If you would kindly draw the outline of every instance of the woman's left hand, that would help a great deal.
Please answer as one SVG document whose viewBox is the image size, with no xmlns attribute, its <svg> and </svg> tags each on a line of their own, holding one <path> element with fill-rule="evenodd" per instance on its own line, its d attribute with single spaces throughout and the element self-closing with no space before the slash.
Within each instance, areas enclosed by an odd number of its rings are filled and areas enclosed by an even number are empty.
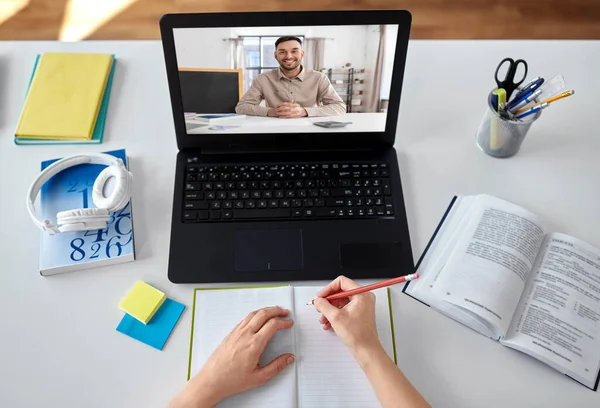
<svg viewBox="0 0 600 408">
<path fill-rule="evenodd" d="M 262 368 L 259 363 L 260 357 L 263 353 L 268 342 L 277 331 L 292 328 L 293 320 L 282 319 L 289 315 L 289 311 L 278 307 L 268 307 L 251 312 L 236 326 L 209 358 L 197 375 L 190 380 L 180 395 L 170 407 L 212 407 L 225 398 L 264 384 L 283 370 L 294 361 L 294 355 L 290 353 L 282 354 Z"/>
</svg>

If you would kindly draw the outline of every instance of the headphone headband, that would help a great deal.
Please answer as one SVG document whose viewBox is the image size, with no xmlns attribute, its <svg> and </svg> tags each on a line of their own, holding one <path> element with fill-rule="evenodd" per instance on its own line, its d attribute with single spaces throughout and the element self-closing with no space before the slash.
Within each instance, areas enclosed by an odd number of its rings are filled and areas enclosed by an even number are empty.
<svg viewBox="0 0 600 408">
<path fill-rule="evenodd" d="M 126 169 L 121 159 L 111 155 L 102 153 L 97 154 L 81 155 L 73 156 L 61 159 L 55 162 L 42 171 L 33 182 L 29 188 L 26 199 L 27 208 L 30 215 L 35 224 L 43 230 L 52 234 L 61 232 L 49 219 L 42 220 L 34 208 L 34 204 L 41 187 L 53 176 L 68 168 L 83 164 L 99 164 L 107 166 L 118 166 Z"/>
</svg>

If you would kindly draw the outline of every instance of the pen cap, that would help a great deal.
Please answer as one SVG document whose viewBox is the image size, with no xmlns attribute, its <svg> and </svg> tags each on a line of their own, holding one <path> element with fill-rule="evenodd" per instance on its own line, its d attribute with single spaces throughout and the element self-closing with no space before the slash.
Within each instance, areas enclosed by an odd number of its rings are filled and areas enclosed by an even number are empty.
<svg viewBox="0 0 600 408">
<path fill-rule="evenodd" d="M 487 105 L 484 115 L 477 130 L 476 137 L 476 143 L 480 149 L 490 156 L 501 158 L 510 157 L 516 154 L 519 150 L 531 126 L 541 116 L 541 110 L 522 119 L 516 119 L 512 118 L 506 114 L 495 112 L 491 95 L 494 90 L 488 94 Z"/>
</svg>

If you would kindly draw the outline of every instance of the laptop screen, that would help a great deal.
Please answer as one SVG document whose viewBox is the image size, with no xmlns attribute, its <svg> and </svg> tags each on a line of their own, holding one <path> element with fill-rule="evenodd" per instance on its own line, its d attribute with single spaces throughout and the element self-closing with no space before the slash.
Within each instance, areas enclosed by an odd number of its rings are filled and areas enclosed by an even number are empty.
<svg viewBox="0 0 600 408">
<path fill-rule="evenodd" d="M 385 128 L 398 31 L 398 25 L 344 25 L 321 26 L 173 28 L 173 34 L 186 132 L 189 136 L 226 133 L 245 134 L 259 133 L 384 132 Z"/>
</svg>

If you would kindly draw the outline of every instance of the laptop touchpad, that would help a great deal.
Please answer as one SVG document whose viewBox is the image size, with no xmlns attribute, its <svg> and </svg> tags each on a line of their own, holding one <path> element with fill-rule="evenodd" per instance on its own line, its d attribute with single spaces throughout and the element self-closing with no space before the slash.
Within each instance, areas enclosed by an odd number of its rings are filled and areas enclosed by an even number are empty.
<svg viewBox="0 0 600 408">
<path fill-rule="evenodd" d="M 235 270 L 242 272 L 274 270 L 299 270 L 303 269 L 303 259 L 302 230 L 295 229 L 293 230 L 257 230 L 237 231 L 235 238 Z"/>
</svg>

